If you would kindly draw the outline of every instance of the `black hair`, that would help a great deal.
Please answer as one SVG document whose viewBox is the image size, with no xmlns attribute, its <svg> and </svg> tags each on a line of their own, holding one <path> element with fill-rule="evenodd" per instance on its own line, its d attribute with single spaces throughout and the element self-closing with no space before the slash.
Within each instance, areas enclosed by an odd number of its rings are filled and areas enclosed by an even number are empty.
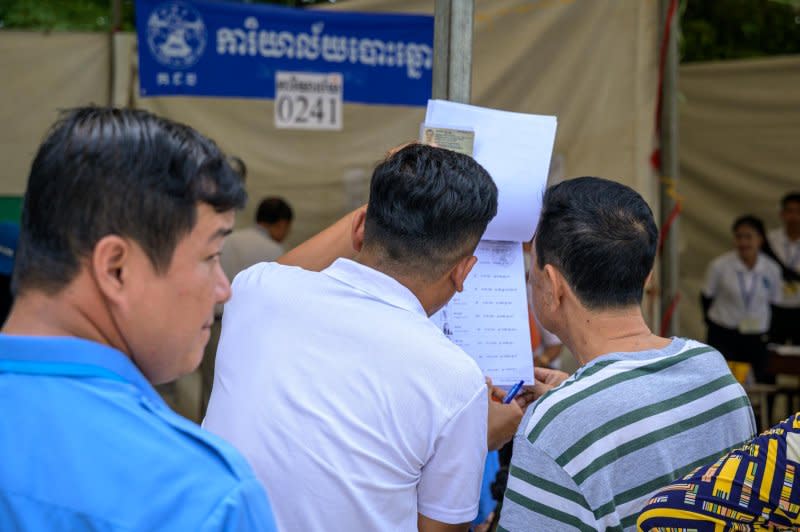
<svg viewBox="0 0 800 532">
<path fill-rule="evenodd" d="M 158 273 L 167 270 L 179 240 L 191 231 L 197 221 L 197 203 L 206 203 L 219 212 L 242 208 L 247 200 L 241 181 L 213 142 L 191 128 L 140 110 L 93 107 L 84 107 L 63 112 L 40 147 L 32 165 L 25 194 L 14 284 L 18 291 L 34 288 L 53 293 L 64 287 L 79 272 L 81 259 L 90 254 L 100 239 L 111 234 L 130 238 L 140 244 Z"/>
<path fill-rule="evenodd" d="M 438 277 L 462 258 L 472 253 L 490 221 L 497 213 L 497 187 L 486 170 L 471 157 L 445 149 L 417 144 L 412 144 L 397 151 L 376 167 L 372 176 L 365 224 L 364 247 L 369 248 L 377 246 L 393 267 L 430 277 Z"/>
<path fill-rule="evenodd" d="M 793 202 L 800 203 L 800 191 L 792 191 L 787 194 L 783 197 L 781 201 L 781 205 L 782 209 L 786 209 L 788 207 L 788 203 Z"/>
<path fill-rule="evenodd" d="M 763 239 L 766 239 L 766 232 L 764 224 L 762 220 L 752 215 L 744 215 L 737 218 L 733 223 L 731 229 L 734 233 L 740 226 L 748 226 L 755 230 Z"/>
<path fill-rule="evenodd" d="M 283 198 L 277 197 L 267 197 L 261 201 L 257 209 L 255 217 L 256 223 L 274 224 L 282 220 L 286 220 L 290 222 L 293 220 L 293 211 L 290 206 Z"/>
<path fill-rule="evenodd" d="M 592 310 L 620 308 L 641 303 L 645 281 L 652 269 L 656 253 L 658 233 L 651 209 L 636 191 L 619 183 L 595 177 L 581 177 L 563 182 L 548 189 L 544 195 L 542 211 L 535 239 L 538 268 L 543 268 L 545 264 L 551 264 L 559 270 L 583 305 Z"/>
</svg>

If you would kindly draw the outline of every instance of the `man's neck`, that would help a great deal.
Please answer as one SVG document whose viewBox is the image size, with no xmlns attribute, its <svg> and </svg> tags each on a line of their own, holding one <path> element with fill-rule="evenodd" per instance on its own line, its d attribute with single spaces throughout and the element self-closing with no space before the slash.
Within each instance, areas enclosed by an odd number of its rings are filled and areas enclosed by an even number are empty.
<svg viewBox="0 0 800 532">
<path fill-rule="evenodd" d="M 789 241 L 793 243 L 798 241 L 799 239 L 800 241 L 800 229 L 796 230 L 797 231 L 792 231 L 791 232 L 789 228 L 786 228 L 785 232 Z"/>
<path fill-rule="evenodd" d="M 75 337 L 97 342 L 127 352 L 120 337 L 111 337 L 102 331 L 116 330 L 109 321 L 104 328 L 82 305 L 78 304 L 73 296 L 80 288 L 71 285 L 55 295 L 49 295 L 39 291 L 30 291 L 20 295 L 15 301 L 7 320 L 2 329 L 2 333 L 11 335 Z"/>
<path fill-rule="evenodd" d="M 362 249 L 353 260 L 359 263 L 382 273 L 394 279 L 412 292 L 429 316 L 436 312 L 442 306 L 437 302 L 440 298 L 436 296 L 436 291 L 431 283 L 414 277 L 399 271 L 395 265 L 387 262 L 378 254 L 374 254 Z"/>
<path fill-rule="evenodd" d="M 261 228 L 268 237 L 272 240 L 277 243 L 281 242 L 279 233 L 276 227 L 270 224 L 260 222 L 255 225 Z"/>
<path fill-rule="evenodd" d="M 569 323 L 564 329 L 571 332 L 560 338 L 583 366 L 598 357 L 609 353 L 622 352 L 636 352 L 663 348 L 670 344 L 670 339 L 660 337 L 653 334 L 645 322 L 638 305 L 621 309 L 598 311 L 589 311 L 584 308 L 572 309 L 565 314 Z"/>
<path fill-rule="evenodd" d="M 270 228 L 268 224 L 261 222 L 257 222 L 259 223 L 256 223 L 255 227 L 259 229 L 271 239 L 274 240 L 274 239 L 270 231 Z"/>
<path fill-rule="evenodd" d="M 754 268 L 757 262 L 758 257 L 756 254 L 755 256 L 739 257 L 741 262 L 745 265 L 746 269 L 751 270 Z"/>
</svg>

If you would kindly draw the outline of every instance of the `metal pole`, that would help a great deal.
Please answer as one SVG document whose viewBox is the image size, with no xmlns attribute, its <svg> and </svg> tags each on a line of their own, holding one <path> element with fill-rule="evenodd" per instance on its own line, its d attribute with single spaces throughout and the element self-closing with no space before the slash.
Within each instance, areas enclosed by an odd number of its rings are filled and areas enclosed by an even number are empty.
<svg viewBox="0 0 800 532">
<path fill-rule="evenodd" d="M 465 103 L 470 103 L 471 91 L 472 55 L 473 35 L 474 0 L 453 0 L 451 16 L 450 37 L 449 80 L 450 84 L 449 99 L 456 102 Z"/>
<path fill-rule="evenodd" d="M 436 0 L 435 8 L 434 56 L 432 98 L 443 99 L 469 104 L 471 93 L 472 47 L 473 36 L 474 0 Z"/>
<path fill-rule="evenodd" d="M 114 101 L 116 73 L 117 68 L 116 59 L 115 33 L 121 28 L 121 19 L 122 15 L 121 0 L 110 0 L 110 7 L 109 42 L 109 59 L 110 63 L 109 78 L 109 105 L 113 105 Z"/>
<path fill-rule="evenodd" d="M 451 0 L 436 0 L 435 4 L 434 23 L 434 53 L 432 91 L 432 97 L 435 99 L 448 99 L 449 73 L 450 29 L 451 15 Z"/>
<path fill-rule="evenodd" d="M 111 11 L 110 28 L 112 33 L 120 30 L 121 26 L 122 9 L 121 4 L 121 0 L 111 0 Z"/>
<path fill-rule="evenodd" d="M 660 210 L 661 223 L 663 228 L 679 200 L 675 191 L 679 180 L 678 125 L 677 95 L 679 54 L 678 50 L 679 16 L 675 10 L 667 45 L 667 51 L 663 76 L 660 137 L 661 167 Z M 674 218 L 662 250 L 660 279 L 661 291 L 661 315 L 665 316 L 670 310 L 671 305 L 679 293 L 679 227 L 678 218 Z M 675 304 L 671 317 L 670 324 L 666 333 L 670 335 L 677 335 L 679 331 L 679 314 Z M 666 26 L 671 0 L 660 0 L 661 15 L 660 17 L 662 32 Z"/>
</svg>

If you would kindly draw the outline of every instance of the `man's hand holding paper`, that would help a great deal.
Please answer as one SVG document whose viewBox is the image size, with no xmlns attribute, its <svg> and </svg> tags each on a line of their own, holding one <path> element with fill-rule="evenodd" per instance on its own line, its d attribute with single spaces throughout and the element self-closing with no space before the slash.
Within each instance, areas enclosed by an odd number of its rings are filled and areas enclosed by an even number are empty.
<svg viewBox="0 0 800 532">
<path fill-rule="evenodd" d="M 525 388 L 532 398 L 530 402 L 537 400 L 543 395 L 552 389 L 558 386 L 569 377 L 569 374 L 559 370 L 537 367 L 534 370 L 534 384 Z"/>
</svg>

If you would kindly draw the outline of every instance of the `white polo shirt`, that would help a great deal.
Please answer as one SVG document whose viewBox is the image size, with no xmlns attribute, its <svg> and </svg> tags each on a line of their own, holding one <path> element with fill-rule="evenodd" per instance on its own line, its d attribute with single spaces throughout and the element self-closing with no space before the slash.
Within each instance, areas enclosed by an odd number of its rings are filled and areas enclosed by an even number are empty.
<svg viewBox="0 0 800 532">
<path fill-rule="evenodd" d="M 777 228 L 768 232 L 767 238 L 772 249 L 780 261 L 788 267 L 796 272 L 800 273 L 800 240 L 790 241 L 784 228 Z M 791 308 L 800 308 L 800 282 L 782 282 L 782 288 L 783 292 L 780 306 Z"/>
<path fill-rule="evenodd" d="M 232 298 L 226 305 L 217 357 L 214 383 L 204 427 L 233 443 L 249 460 L 269 493 L 279 529 L 290 531 L 367 530 L 417 530 L 417 513 L 445 523 L 469 522 L 477 513 L 479 492 L 486 451 L 488 398 L 484 379 L 476 363 L 432 324 L 415 295 L 393 278 L 350 260 L 340 259 L 321 273 L 270 263 L 259 264 L 240 273 L 234 281 Z"/>
<path fill-rule="evenodd" d="M 716 258 L 708 267 L 703 294 L 713 299 L 709 312 L 709 317 L 714 323 L 727 328 L 736 329 L 745 334 L 754 334 L 766 332 L 769 328 L 771 315 L 770 304 L 780 302 L 781 280 L 781 271 L 776 262 L 760 253 L 753 269 L 749 270 L 733 250 Z"/>
</svg>

